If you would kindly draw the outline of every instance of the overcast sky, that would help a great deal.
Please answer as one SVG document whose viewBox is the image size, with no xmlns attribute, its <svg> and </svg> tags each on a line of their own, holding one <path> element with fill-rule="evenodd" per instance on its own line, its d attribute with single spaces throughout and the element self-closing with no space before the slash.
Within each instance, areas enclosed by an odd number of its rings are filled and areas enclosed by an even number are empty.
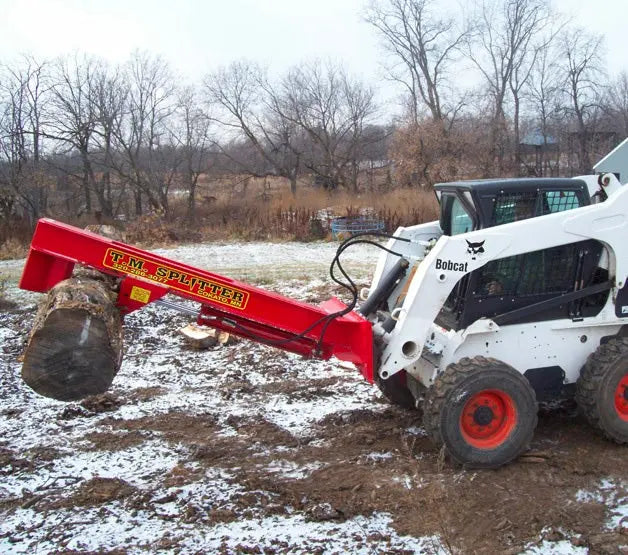
<svg viewBox="0 0 628 555">
<path fill-rule="evenodd" d="M 0 62 L 7 62 L 21 53 L 31 53 L 39 57 L 51 57 L 76 51 L 97 55 L 112 61 L 124 61 L 135 48 L 162 54 L 182 74 L 194 79 L 214 68 L 244 57 L 267 64 L 276 72 L 305 59 L 328 58 L 345 61 L 351 71 L 373 85 L 382 80 L 382 57 L 374 31 L 361 18 L 366 0 L 85 0 L 0 0 Z M 613 74 L 628 68 L 628 42 L 627 36 L 628 0 L 554 0 L 555 9 L 572 15 L 574 23 L 595 32 L 604 33 L 609 71 Z M 444 5 L 458 6 L 456 0 L 442 0 Z"/>
</svg>

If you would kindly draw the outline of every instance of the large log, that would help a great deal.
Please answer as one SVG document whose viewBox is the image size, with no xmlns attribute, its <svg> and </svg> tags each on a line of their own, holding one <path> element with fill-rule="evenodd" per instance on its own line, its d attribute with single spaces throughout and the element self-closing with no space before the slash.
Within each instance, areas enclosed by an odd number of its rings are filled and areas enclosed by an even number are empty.
<svg viewBox="0 0 628 555">
<path fill-rule="evenodd" d="M 110 278 L 89 270 L 84 270 L 75 277 L 61 282 L 49 291 L 38 311 L 24 356 L 22 378 L 36 393 L 64 401 L 78 400 L 87 396 L 106 392 L 118 371 L 123 357 L 123 339 L 122 318 L 116 306 L 115 282 Z"/>
</svg>

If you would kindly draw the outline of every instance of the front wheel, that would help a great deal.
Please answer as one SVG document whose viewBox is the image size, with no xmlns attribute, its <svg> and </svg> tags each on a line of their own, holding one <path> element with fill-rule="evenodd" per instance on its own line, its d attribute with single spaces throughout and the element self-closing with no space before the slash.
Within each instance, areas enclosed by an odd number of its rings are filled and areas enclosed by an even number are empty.
<svg viewBox="0 0 628 555">
<path fill-rule="evenodd" d="M 453 460 L 469 468 L 495 468 L 512 461 L 528 448 L 537 423 L 537 403 L 534 391 L 525 377 L 508 365 L 492 358 L 477 357 L 472 359 L 465 358 L 447 367 L 427 390 L 424 408 L 424 427 L 438 445 L 444 444 Z"/>
<path fill-rule="evenodd" d="M 402 408 L 411 410 L 416 408 L 416 400 L 409 388 L 407 381 L 409 378 L 404 370 L 398 372 L 386 379 L 381 378 L 379 375 L 376 375 L 376 381 L 377 385 L 384 396 L 391 404 L 398 406 Z"/>
<path fill-rule="evenodd" d="M 612 339 L 599 347 L 588 358 L 582 370 L 576 386 L 576 401 L 591 425 L 600 430 L 609 438 L 618 443 L 628 443 L 628 337 L 621 337 Z"/>
</svg>

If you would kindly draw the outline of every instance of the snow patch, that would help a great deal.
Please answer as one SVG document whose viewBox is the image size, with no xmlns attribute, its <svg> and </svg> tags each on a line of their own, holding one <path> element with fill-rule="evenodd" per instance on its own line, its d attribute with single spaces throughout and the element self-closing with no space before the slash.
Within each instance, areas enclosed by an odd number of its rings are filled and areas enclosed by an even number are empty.
<svg viewBox="0 0 628 555">
<path fill-rule="evenodd" d="M 602 504 L 606 507 L 609 516 L 606 522 L 606 529 L 615 530 L 621 526 L 625 526 L 628 518 L 628 481 L 608 479 L 600 480 L 598 488 L 593 491 L 579 490 L 576 494 L 576 501 L 582 503 L 595 503 Z"/>
<path fill-rule="evenodd" d="M 295 479 L 303 479 L 309 476 L 313 472 L 323 467 L 323 463 L 317 462 L 309 463 L 305 465 L 300 465 L 292 461 L 282 460 L 275 460 L 265 467 L 266 472 L 279 474 L 282 478 Z"/>
<path fill-rule="evenodd" d="M 167 549 L 169 540 L 176 540 L 178 553 L 213 552 L 242 552 L 245 548 L 274 549 L 289 552 L 312 552 L 317 549 L 359 554 L 400 551 L 440 555 L 448 552 L 435 536 L 419 538 L 398 535 L 390 526 L 392 520 L 389 514 L 376 513 L 368 517 L 359 516 L 343 522 L 308 522 L 302 515 L 278 516 L 206 525 L 195 523 L 184 523 L 144 511 L 128 512 L 118 503 L 113 503 L 106 511 L 95 509 L 84 509 L 78 512 L 64 510 L 46 516 L 31 510 L 18 509 L 0 524 L 2 535 L 0 550 L 9 550 L 13 553 L 47 552 L 56 550 L 61 539 L 65 550 L 103 551 L 118 548 L 122 545 L 135 545 L 128 553 L 137 553 Z M 3 535 L 7 532 L 12 532 L 13 544 Z"/>
<path fill-rule="evenodd" d="M 131 485 L 144 486 L 162 479 L 164 474 L 173 468 L 178 462 L 178 454 L 160 442 L 146 442 L 140 446 L 114 452 L 104 451 L 74 452 L 56 460 L 50 465 L 33 473 L 18 473 L 3 478 L 1 489 L 9 496 L 17 496 L 26 492 L 44 491 L 52 481 L 59 477 L 71 478 L 77 482 L 95 477 L 108 478 L 122 478 Z"/>
</svg>

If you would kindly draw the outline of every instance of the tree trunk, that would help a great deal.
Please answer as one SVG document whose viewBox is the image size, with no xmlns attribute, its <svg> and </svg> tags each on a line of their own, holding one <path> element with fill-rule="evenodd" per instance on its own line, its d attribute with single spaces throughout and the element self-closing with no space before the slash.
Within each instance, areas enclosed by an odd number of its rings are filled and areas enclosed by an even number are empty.
<svg viewBox="0 0 628 555">
<path fill-rule="evenodd" d="M 194 225 L 196 218 L 196 190 L 198 179 L 198 174 L 194 175 L 193 171 L 188 171 L 188 201 L 187 214 L 188 224 Z"/>
<path fill-rule="evenodd" d="M 297 178 L 296 174 L 291 174 L 289 178 L 290 180 L 290 190 L 293 198 L 297 196 Z"/>
<path fill-rule="evenodd" d="M 113 201 L 111 183 L 111 169 L 112 165 L 111 144 L 112 139 L 110 131 L 106 131 L 105 136 L 104 172 L 103 173 L 103 186 L 106 205 L 106 211 L 105 216 L 110 217 L 114 217 L 113 208 Z"/>
<path fill-rule="evenodd" d="M 85 203 L 85 213 L 87 214 L 91 213 L 91 197 L 89 189 L 87 182 L 87 180 L 84 175 L 83 182 L 84 197 Z"/>
<path fill-rule="evenodd" d="M 33 390 L 42 395 L 63 401 L 78 400 L 87 396 L 106 392 L 120 367 L 123 353 L 123 341 L 122 318 L 115 304 L 114 280 L 85 269 L 81 276 L 62 281 L 51 289 L 38 311 L 24 356 L 22 378 Z"/>
<path fill-rule="evenodd" d="M 188 192 L 187 220 L 189 225 L 194 225 L 196 218 L 196 207 L 195 192 L 194 188 L 190 188 Z"/>
<path fill-rule="evenodd" d="M 519 97 L 515 93 L 514 98 L 514 153 L 515 171 L 517 176 L 522 176 L 521 166 L 520 143 L 520 101 Z"/>
<path fill-rule="evenodd" d="M 135 215 L 137 216 L 141 216 L 142 214 L 142 196 L 141 191 L 137 190 L 134 192 L 135 208 Z"/>
</svg>

